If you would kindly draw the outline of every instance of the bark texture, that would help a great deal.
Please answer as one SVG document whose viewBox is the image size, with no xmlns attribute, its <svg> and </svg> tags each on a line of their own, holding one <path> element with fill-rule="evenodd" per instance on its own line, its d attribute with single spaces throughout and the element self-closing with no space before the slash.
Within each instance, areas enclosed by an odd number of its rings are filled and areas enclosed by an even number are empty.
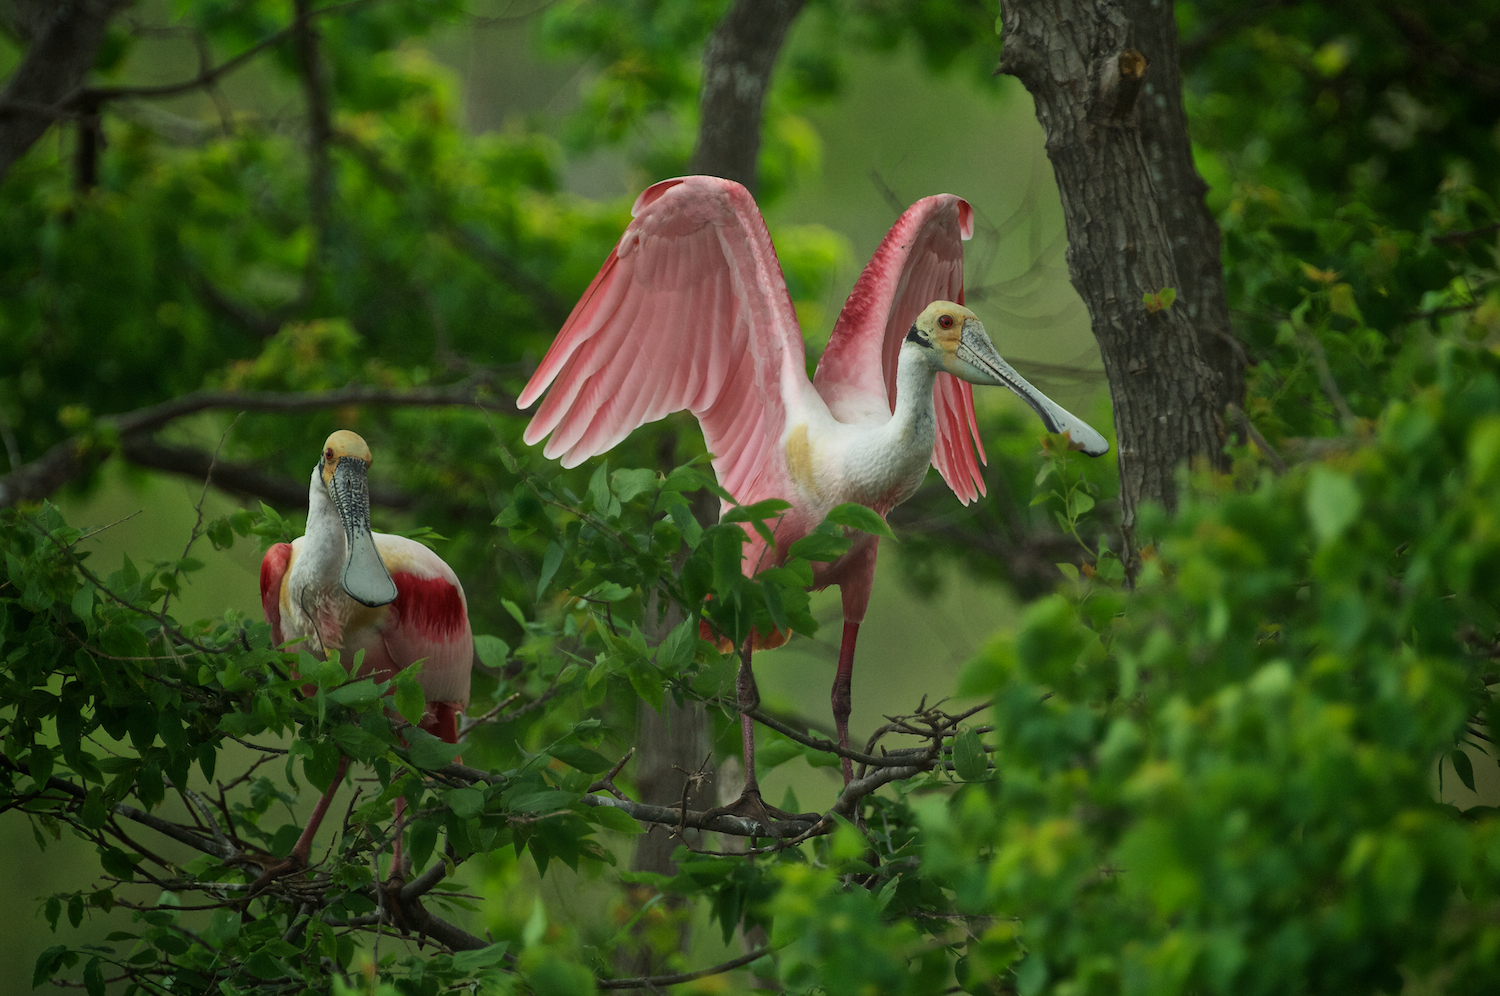
<svg viewBox="0 0 1500 996">
<path fill-rule="evenodd" d="M 1222 375 L 1220 409 L 1244 400 L 1244 354 L 1231 330 L 1220 252 L 1221 233 L 1204 200 L 1208 187 L 1194 167 L 1182 93 L 1179 42 L 1173 0 L 1124 0 L 1123 9 L 1130 26 L 1131 45 L 1150 60 L 1137 110 L 1140 132 L 1180 282 L 1175 307 L 1183 307 L 1198 331 L 1199 344 L 1210 367 Z"/>
<path fill-rule="evenodd" d="M 1017 77 L 1032 94 L 1062 199 L 1069 245 L 1067 255 L 1072 282 L 1088 306 L 1110 384 L 1118 442 L 1123 528 L 1133 551 L 1136 511 L 1143 500 L 1175 505 L 1174 468 L 1185 459 L 1223 468 L 1225 377 L 1211 360 L 1203 340 L 1218 337 L 1199 326 L 1181 299 L 1191 292 L 1178 265 L 1171 216 L 1179 205 L 1183 207 L 1183 259 L 1196 260 L 1202 232 L 1185 221 L 1201 207 L 1201 180 L 1187 190 L 1168 188 L 1169 181 L 1195 177 L 1190 159 L 1169 169 L 1154 169 L 1139 105 L 1147 78 L 1159 94 L 1166 76 L 1176 81 L 1175 44 L 1155 53 L 1136 49 L 1135 44 L 1155 45 L 1160 34 L 1142 31 L 1137 42 L 1125 3 L 1108 0 L 1013 0 L 1003 5 L 1004 56 L 999 70 Z M 1175 97 L 1179 142 L 1163 108 L 1155 107 L 1153 131 L 1162 161 L 1188 153 L 1178 93 Z M 1166 288 L 1178 291 L 1179 304 L 1151 312 L 1142 299 Z M 1217 257 L 1216 232 L 1211 253 Z"/>
<path fill-rule="evenodd" d="M 732 179 L 755 192 L 763 101 L 774 64 L 791 23 L 802 8 L 805 0 L 738 0 L 716 27 L 705 46 L 703 78 L 700 95 L 700 122 L 698 138 L 692 162 L 692 172 Z"/>
<path fill-rule="evenodd" d="M 50 16 L 32 18 L 26 23 L 32 37 L 25 56 L 0 95 L 0 180 L 61 115 L 52 109 L 63 102 L 81 86 L 94 63 L 110 19 L 125 3 L 120 0 L 65 0 L 50 10 Z"/>
</svg>

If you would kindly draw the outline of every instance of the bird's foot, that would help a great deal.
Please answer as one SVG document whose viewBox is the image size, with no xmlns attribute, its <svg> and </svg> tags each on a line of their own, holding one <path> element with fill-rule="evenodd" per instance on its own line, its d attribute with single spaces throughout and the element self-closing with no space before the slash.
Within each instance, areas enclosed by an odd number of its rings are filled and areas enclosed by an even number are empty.
<svg viewBox="0 0 1500 996">
<path fill-rule="evenodd" d="M 378 886 L 385 914 L 389 923 L 404 934 L 416 933 L 420 936 L 425 934 L 429 916 L 419 898 L 403 899 L 401 893 L 407 882 L 402 874 L 393 871 L 385 881 Z"/>
<path fill-rule="evenodd" d="M 285 859 L 263 867 L 262 874 L 252 882 L 246 894 L 247 900 L 254 897 L 268 888 L 278 879 L 305 871 L 308 867 L 308 859 L 294 852 Z"/>
<path fill-rule="evenodd" d="M 792 813 L 765 803 L 758 788 L 747 787 L 736 800 L 728 805 L 713 808 L 704 813 L 705 818 L 721 815 L 729 815 L 754 820 L 769 831 L 769 835 L 781 839 L 785 837 L 787 829 L 799 832 L 805 830 L 807 824 L 815 824 L 822 818 L 820 813 Z M 792 823 L 798 825 L 789 827 L 778 824 Z"/>
</svg>

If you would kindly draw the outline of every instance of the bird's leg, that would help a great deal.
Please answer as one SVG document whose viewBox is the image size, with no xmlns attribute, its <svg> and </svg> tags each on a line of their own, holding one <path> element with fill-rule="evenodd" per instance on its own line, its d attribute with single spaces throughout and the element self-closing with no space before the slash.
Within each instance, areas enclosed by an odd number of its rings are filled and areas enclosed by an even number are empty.
<svg viewBox="0 0 1500 996">
<path fill-rule="evenodd" d="M 765 826 L 771 834 L 779 838 L 783 835 L 776 826 L 776 821 L 793 819 L 806 822 L 817 821 L 819 814 L 793 814 L 768 805 L 762 800 L 755 768 L 754 721 L 749 714 L 760 706 L 760 699 L 751 666 L 751 657 L 754 638 L 752 634 L 739 649 L 741 662 L 736 681 L 737 707 L 740 713 L 743 758 L 745 769 L 745 784 L 739 798 L 730 805 L 709 810 L 709 814 L 725 813 L 750 818 Z"/>
<path fill-rule="evenodd" d="M 341 755 L 335 774 L 327 790 L 323 794 L 288 857 L 264 870 L 261 876 L 252 883 L 247 895 L 253 896 L 268 887 L 272 881 L 284 875 L 304 869 L 309 865 L 313 840 L 342 781 L 350 761 L 347 756 Z"/>
<path fill-rule="evenodd" d="M 851 684 L 854 654 L 859 624 L 845 621 L 836 675 L 831 694 L 831 701 L 840 747 L 846 750 L 850 748 L 848 724 L 852 704 Z M 845 788 L 849 785 L 853 777 L 852 761 L 844 756 L 841 760 Z"/>
<path fill-rule="evenodd" d="M 736 681 L 737 699 L 742 731 L 742 753 L 745 770 L 744 795 L 754 794 L 759 797 L 759 789 L 755 766 L 754 722 L 749 714 L 761 704 L 751 665 L 752 646 L 753 636 L 747 639 L 739 650 L 741 661 Z"/>
</svg>

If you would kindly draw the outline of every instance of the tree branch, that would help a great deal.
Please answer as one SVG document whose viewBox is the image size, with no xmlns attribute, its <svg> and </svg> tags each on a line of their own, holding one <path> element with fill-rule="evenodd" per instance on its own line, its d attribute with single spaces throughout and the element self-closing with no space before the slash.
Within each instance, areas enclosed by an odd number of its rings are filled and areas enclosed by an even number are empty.
<svg viewBox="0 0 1500 996">
<path fill-rule="evenodd" d="M 571 307 L 544 282 L 522 268 L 518 262 L 483 236 L 459 222 L 453 221 L 441 211 L 430 209 L 424 212 L 423 223 L 437 230 L 455 247 L 486 267 L 499 279 L 530 300 L 540 316 L 547 322 L 560 328 L 571 312 Z M 409 194 L 411 186 L 408 180 L 385 163 L 378 150 L 345 131 L 334 131 L 330 139 L 352 154 L 378 184 L 399 197 Z"/>
<path fill-rule="evenodd" d="M 111 18 L 123 4 L 123 0 L 63 0 L 35 34 L 25 56 L 0 95 L 0 180 L 48 129 L 91 70 Z"/>
<path fill-rule="evenodd" d="M 803 835 L 818 825 L 818 821 L 788 820 L 776 821 L 773 827 L 768 827 L 756 820 L 712 811 L 686 811 L 676 808 L 638 803 L 597 794 L 584 795 L 582 801 L 586 805 L 619 809 L 638 821 L 674 827 L 705 830 L 743 837 L 790 837 Z"/>
<path fill-rule="evenodd" d="M 155 443 L 148 435 L 177 419 L 211 410 L 232 410 L 279 413 L 328 409 L 347 405 L 381 407 L 429 407 L 471 405 L 512 415 L 518 412 L 512 398 L 489 390 L 502 371 L 485 370 L 450 386 L 395 391 L 361 386 L 321 392 L 199 391 L 130 412 L 98 419 L 92 431 L 60 442 L 40 457 L 0 477 L 0 508 L 44 498 L 65 484 L 82 477 L 119 448 L 128 448 L 145 465 L 201 477 L 208 466 L 196 452 Z M 286 486 L 242 464 L 220 463 L 215 471 L 216 481 L 226 488 L 256 494 L 282 494 Z M 382 496 L 398 507 L 402 499 L 391 493 Z M 306 499 L 304 493 L 288 502 L 295 505 Z"/>
<path fill-rule="evenodd" d="M 662 986 L 681 984 L 732 970 L 749 964 L 771 953 L 772 949 L 768 947 L 763 947 L 715 966 L 695 971 L 670 975 L 650 976 L 622 979 L 596 979 L 596 985 L 602 989 L 656 988 Z"/>
<path fill-rule="evenodd" d="M 700 103 L 700 129 L 690 171 L 732 179 L 755 191 L 763 105 L 771 73 L 789 27 L 806 0 L 738 0 L 717 25 L 705 47 Z"/>
</svg>

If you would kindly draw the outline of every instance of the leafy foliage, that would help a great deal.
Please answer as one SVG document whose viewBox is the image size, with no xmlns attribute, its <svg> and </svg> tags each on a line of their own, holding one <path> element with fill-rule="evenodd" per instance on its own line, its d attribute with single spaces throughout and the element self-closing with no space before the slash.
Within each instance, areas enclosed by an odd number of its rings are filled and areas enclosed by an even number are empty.
<svg viewBox="0 0 1500 996">
<path fill-rule="evenodd" d="M 626 201 L 595 203 L 563 192 L 570 155 L 614 145 L 651 178 L 681 169 L 690 151 L 701 46 L 727 5 L 723 1 L 550 4 L 538 30 L 552 49 L 590 60 L 581 108 L 554 137 L 538 126 L 467 135 L 453 78 L 408 43 L 465 16 L 455 3 L 317 6 L 332 118 L 326 147 L 255 112 L 186 125 L 108 112 L 97 184 L 84 190 L 55 146 L 39 147 L 1 183 L 0 402 L 8 452 L 32 461 L 58 443 L 106 449 L 107 415 L 201 389 L 289 393 L 362 385 L 403 393 L 478 375 L 487 407 L 340 409 L 372 441 L 389 518 L 440 549 L 466 581 L 480 661 L 461 753 L 410 726 L 425 704 L 410 674 L 379 684 L 357 676 L 357 663 L 272 646 L 266 625 L 233 612 L 187 624 L 174 616 L 186 578 L 237 543 L 282 541 L 301 532 L 294 510 L 263 503 L 199 525 L 181 558 L 98 567 L 52 505 L 0 511 L 0 810 L 30 826 L 44 861 L 69 837 L 93 849 L 88 885 L 39 901 L 58 942 L 38 958 L 33 981 L 79 983 L 88 992 L 582 993 L 619 986 L 632 958 L 688 971 L 679 933 L 697 915 L 726 944 L 752 938 L 741 961 L 764 983 L 795 993 L 1489 991 L 1496 987 L 1497 837 L 1492 810 L 1450 804 L 1479 783 L 1494 722 L 1500 390 L 1493 79 L 1489 5 L 1358 7 L 1181 3 L 1192 126 L 1225 238 L 1226 279 L 1249 374 L 1244 410 L 1260 435 L 1223 478 L 1189 477 L 1178 512 L 1144 514 L 1138 531 L 1154 540 L 1132 579 L 1112 548 L 1112 472 L 1012 418 L 989 422 L 992 502 L 935 528 L 932 495 L 919 495 L 896 522 L 904 568 L 923 586 L 951 561 L 1046 590 L 965 672 L 957 693 L 984 703 L 894 717 L 876 744 L 850 753 L 857 781 L 820 819 L 765 825 L 632 802 L 636 704 L 703 703 L 724 756 L 737 750 L 730 645 L 773 629 L 811 634 L 810 569 L 886 523 L 847 506 L 753 580 L 739 573 L 744 538 L 773 524 L 781 502 L 734 509 L 710 526 L 694 510 L 719 494 L 684 418 L 666 419 L 602 461 L 566 473 L 524 450 L 505 401 L 625 224 Z M 976 3 L 809 4 L 769 94 L 762 168 L 770 196 L 818 167 L 818 140 L 802 112 L 838 94 L 849 50 L 915 45 L 930 69 L 991 70 L 993 10 Z M 178 444 L 223 438 L 221 456 L 301 483 L 328 417 L 285 413 L 182 423 L 162 434 Z M 179 24 L 225 58 L 287 27 L 286 3 L 179 3 Z M 814 325 L 847 242 L 820 228 L 776 232 L 798 313 Z M 299 835 L 296 811 L 338 778 L 347 756 L 356 782 L 314 868 L 249 892 Z M 838 765 L 838 750 L 803 726 L 760 713 L 761 764 Z M 536 880 L 582 882 L 615 919 L 561 921 L 536 895 Z M 619 858 L 651 826 L 683 834 L 672 873 L 624 872 Z M 274 86 L 306 93 L 309 72 L 292 44 L 264 52 Z M 388 879 L 398 797 L 411 878 Z M 118 26 L 97 70 L 108 77 L 136 40 Z M 96 944 L 69 933 L 96 916 L 116 928 Z M 320 155 L 330 168 L 326 204 L 309 178 Z M 1270 448 L 1293 458 L 1289 473 L 1272 475 Z"/>
</svg>

